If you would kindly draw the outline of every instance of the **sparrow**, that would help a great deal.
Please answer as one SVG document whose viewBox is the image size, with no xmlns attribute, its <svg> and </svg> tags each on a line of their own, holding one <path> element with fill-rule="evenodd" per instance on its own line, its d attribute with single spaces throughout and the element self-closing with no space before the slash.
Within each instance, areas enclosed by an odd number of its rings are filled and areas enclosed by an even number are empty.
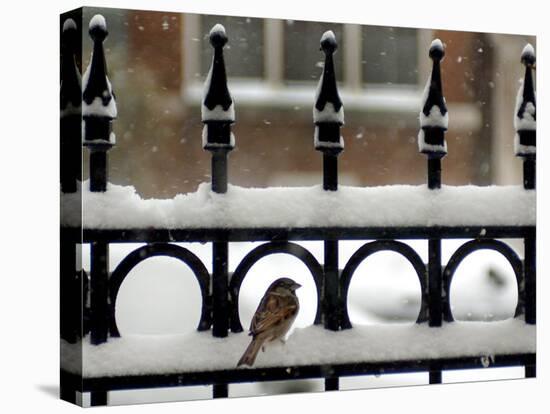
<svg viewBox="0 0 550 414">
<path fill-rule="evenodd" d="M 284 343 L 284 338 L 294 321 L 299 311 L 299 301 L 295 291 L 302 286 L 289 278 L 279 278 L 272 283 L 266 291 L 252 319 L 248 334 L 253 337 L 251 342 L 238 362 L 237 367 L 244 365 L 252 366 L 260 349 L 265 350 L 264 343 L 280 340 Z"/>
</svg>

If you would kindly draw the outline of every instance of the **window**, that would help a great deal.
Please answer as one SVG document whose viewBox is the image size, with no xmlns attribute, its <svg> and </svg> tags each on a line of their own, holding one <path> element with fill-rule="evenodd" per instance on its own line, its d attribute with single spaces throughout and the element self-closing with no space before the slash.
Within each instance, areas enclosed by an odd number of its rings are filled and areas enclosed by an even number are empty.
<svg viewBox="0 0 550 414">
<path fill-rule="evenodd" d="M 339 42 L 339 49 L 334 55 L 334 59 L 337 81 L 343 81 L 342 50 L 342 29 L 343 25 L 338 24 L 287 20 L 284 25 L 284 78 L 286 82 L 299 81 L 318 81 L 324 61 L 324 55 L 319 49 L 319 43 L 321 35 L 328 30 L 332 30 L 335 34 L 336 38 Z"/>
<path fill-rule="evenodd" d="M 363 83 L 384 84 L 418 84 L 418 46 L 417 29 L 385 27 L 363 26 L 361 35 L 362 45 L 362 73 Z"/>
<path fill-rule="evenodd" d="M 263 58 L 264 42 L 262 28 L 262 19 L 225 16 L 216 16 L 208 15 L 206 16 L 201 16 L 201 23 L 203 35 L 201 41 L 201 75 L 206 76 L 210 67 L 212 59 L 212 49 L 207 35 L 210 28 L 219 23 L 225 26 L 229 42 L 227 46 L 228 50 L 224 55 L 227 71 L 231 77 L 240 78 L 261 78 L 263 75 Z"/>
<path fill-rule="evenodd" d="M 313 102 L 316 84 L 322 72 L 324 56 L 319 47 L 320 36 L 328 29 L 335 33 L 339 47 L 334 59 L 341 96 L 347 109 L 405 111 L 417 111 L 419 93 L 430 70 L 429 61 L 426 65 L 419 57 L 419 52 L 427 50 L 431 40 L 431 32 L 424 30 L 331 23 L 221 16 L 185 14 L 183 27 L 184 73 L 185 84 L 182 91 L 186 101 L 195 103 L 201 100 L 203 83 L 211 61 L 212 51 L 208 41 L 209 30 L 216 23 L 223 23 L 230 41 L 224 54 L 232 93 L 240 105 L 291 107 L 309 105 Z"/>
</svg>

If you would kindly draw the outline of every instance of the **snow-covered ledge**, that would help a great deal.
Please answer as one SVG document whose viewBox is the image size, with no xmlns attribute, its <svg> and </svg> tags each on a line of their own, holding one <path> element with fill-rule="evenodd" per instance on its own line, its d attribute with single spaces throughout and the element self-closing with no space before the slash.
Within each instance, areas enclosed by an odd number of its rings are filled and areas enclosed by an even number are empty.
<svg viewBox="0 0 550 414">
<path fill-rule="evenodd" d="M 270 344 L 264 353 L 260 352 L 254 368 L 353 363 L 351 362 L 379 362 L 460 357 L 480 357 L 488 365 L 494 355 L 534 353 L 536 348 L 536 327 L 518 319 L 494 322 L 454 322 L 437 329 L 430 328 L 425 324 L 404 324 L 359 326 L 349 330 L 335 332 L 316 326 L 295 330 L 285 344 Z M 152 336 L 124 336 L 120 338 L 111 338 L 107 343 L 97 346 L 91 345 L 87 336 L 82 343 L 82 368 L 80 365 L 80 344 L 72 345 L 62 342 L 65 357 L 63 367 L 67 372 L 80 373 L 83 368 L 83 377 L 163 374 L 230 369 L 234 369 L 238 360 L 251 338 L 244 333 L 231 334 L 226 338 L 214 338 L 210 332 L 195 332 L 183 335 Z"/>
<path fill-rule="evenodd" d="M 109 184 L 105 193 L 90 193 L 88 182 L 83 182 L 81 200 L 78 192 L 74 194 L 62 194 L 63 211 L 67 212 L 60 223 L 65 226 L 78 226 L 81 221 L 77 215 L 82 202 L 82 226 L 87 229 L 108 229 L 163 228 L 172 229 L 215 228 L 256 228 L 265 227 L 288 228 L 294 227 L 397 226 L 520 226 L 535 225 L 536 213 L 536 191 L 527 191 L 519 186 L 444 186 L 439 190 L 430 190 L 425 186 L 397 185 L 377 187 L 352 187 L 340 186 L 338 191 L 324 191 L 321 186 L 304 187 L 245 188 L 229 185 L 227 194 L 216 194 L 210 191 L 210 183 L 200 184 L 196 192 L 178 195 L 171 199 L 141 199 L 134 187 Z"/>
</svg>

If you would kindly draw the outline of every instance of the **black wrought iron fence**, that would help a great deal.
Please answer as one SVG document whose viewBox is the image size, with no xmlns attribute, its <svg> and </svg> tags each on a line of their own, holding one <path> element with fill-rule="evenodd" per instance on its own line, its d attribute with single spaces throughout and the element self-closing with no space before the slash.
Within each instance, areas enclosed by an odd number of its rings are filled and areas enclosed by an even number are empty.
<svg viewBox="0 0 550 414">
<path fill-rule="evenodd" d="M 61 227 L 61 337 L 68 343 L 79 344 L 83 337 L 98 347 L 120 335 L 115 316 L 115 304 L 121 284 L 135 266 L 146 259 L 157 256 L 173 257 L 188 265 L 198 281 L 202 297 L 202 308 L 198 331 L 211 331 L 214 337 L 226 337 L 229 331 L 236 333 L 243 331 L 239 310 L 239 295 L 242 283 L 252 266 L 264 257 L 278 253 L 288 254 L 300 260 L 311 272 L 317 290 L 317 308 L 314 323 L 333 331 L 352 329 L 347 306 L 350 283 L 357 268 L 366 258 L 379 251 L 393 251 L 407 259 L 415 270 L 421 289 L 421 305 L 416 324 L 427 324 L 435 330 L 454 320 L 450 302 L 450 286 L 457 267 L 472 252 L 482 249 L 496 250 L 507 259 L 516 275 L 518 302 L 514 317 L 534 326 L 536 318 L 536 227 L 532 225 L 341 226 L 204 228 L 80 228 L 74 224 Z M 61 186 L 64 195 L 78 192 L 81 164 L 79 136 L 89 153 L 89 192 L 108 192 L 108 151 L 116 145 L 111 125 L 117 114 L 115 95 L 107 77 L 103 43 L 107 33 L 105 20 L 97 14 L 90 22 L 89 33 L 94 45 L 92 59 L 80 85 L 80 72 L 74 56 L 79 54 L 82 40 L 72 19 L 64 20 L 62 39 L 61 128 Z M 89 377 L 61 368 L 62 398 L 75 401 L 75 391 L 92 392 L 92 405 L 106 404 L 108 390 L 206 384 L 213 385 L 213 397 L 227 397 L 229 383 L 306 378 L 325 378 L 325 390 L 338 390 L 340 376 L 419 371 L 429 371 L 430 383 L 440 383 L 442 370 L 473 368 L 487 366 L 480 356 L 463 355 L 452 357 L 303 365 L 245 369 L 208 370 L 176 373 Z M 234 103 L 227 86 L 223 50 L 227 40 L 223 27 L 217 24 L 209 34 L 214 52 L 202 106 L 203 147 L 212 154 L 212 192 L 223 194 L 227 191 L 228 180 L 227 171 L 228 154 L 236 145 L 230 126 L 235 122 Z M 338 192 L 338 156 L 344 148 L 340 130 L 344 120 L 343 105 L 338 92 L 332 57 L 338 46 L 331 31 L 321 37 L 321 48 L 325 55 L 325 62 L 314 105 L 314 145 L 323 154 L 323 190 Z M 435 40 L 428 51 L 433 67 L 422 105 L 420 117 L 419 149 L 427 158 L 427 181 L 429 189 L 436 191 L 441 187 L 441 160 L 446 154 L 445 134 L 448 114 L 443 93 L 440 65 L 445 53 L 442 42 Z M 532 74 L 535 57 L 531 48 L 526 47 L 521 57 L 525 70 L 525 79 L 515 118 L 517 134 L 516 154 L 523 158 L 525 191 L 535 190 L 535 97 Z M 535 352 L 491 355 L 491 366 L 524 366 L 526 378 L 535 376 Z M 265 241 L 245 256 L 231 275 L 228 270 L 229 243 L 235 241 Z M 109 270 L 109 248 L 112 243 L 147 243 L 124 258 L 111 274 Z M 195 254 L 176 242 L 209 242 L 212 248 L 212 274 Z M 370 240 L 355 252 L 347 263 L 339 264 L 338 247 L 342 240 Z M 461 246 L 446 264 L 442 262 L 441 245 L 443 239 L 472 239 Z M 324 242 L 324 260 L 322 264 L 306 249 L 295 241 L 316 240 Z M 429 259 L 426 264 L 414 249 L 397 239 L 422 239 L 428 242 Z M 90 245 L 91 266 L 88 276 L 75 261 L 82 243 Z M 519 239 L 524 241 L 524 259 L 520 259 L 511 247 L 499 239 Z"/>
</svg>

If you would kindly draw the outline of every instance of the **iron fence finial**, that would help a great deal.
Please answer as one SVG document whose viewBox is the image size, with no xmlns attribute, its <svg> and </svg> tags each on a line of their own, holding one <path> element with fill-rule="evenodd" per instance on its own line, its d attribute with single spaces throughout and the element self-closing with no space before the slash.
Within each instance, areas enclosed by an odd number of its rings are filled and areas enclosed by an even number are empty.
<svg viewBox="0 0 550 414">
<path fill-rule="evenodd" d="M 225 121 L 234 122 L 235 119 L 233 107 L 233 101 L 228 88 L 226 71 L 223 52 L 223 48 L 227 44 L 228 38 L 226 34 L 224 26 L 217 24 L 211 28 L 209 35 L 209 41 L 214 50 L 214 53 L 210 69 L 205 82 L 204 96 L 202 110 L 202 122 L 215 121 Z"/>
<path fill-rule="evenodd" d="M 421 129 L 418 136 L 419 151 L 429 156 L 442 158 L 447 152 L 447 146 L 444 138 L 444 134 L 448 127 L 448 112 L 443 94 L 441 76 L 440 63 L 443 59 L 445 55 L 443 43 L 439 39 L 435 39 L 431 44 L 429 51 L 429 56 L 433 62 L 432 71 L 425 87 L 422 98 L 422 109 L 419 115 Z"/>
<path fill-rule="evenodd" d="M 112 130 L 112 122 L 117 116 L 117 107 L 114 93 L 110 82 L 107 76 L 107 68 L 103 43 L 108 34 L 105 18 L 99 14 L 95 14 L 89 22 L 89 34 L 93 42 L 93 50 L 91 60 L 82 78 L 83 94 L 82 116 L 84 121 L 84 145 L 90 149 L 90 192 L 106 192 L 108 177 L 107 152 L 115 143 L 115 136 Z"/>
<path fill-rule="evenodd" d="M 81 87 L 81 76 L 75 60 L 75 56 L 77 49 L 78 36 L 76 23 L 73 19 L 69 18 L 63 24 L 61 43 L 61 80 L 60 95 L 61 117 L 71 114 L 73 109 L 80 114 L 82 94 Z"/>
<path fill-rule="evenodd" d="M 525 67 L 525 73 L 523 83 L 519 88 L 517 94 L 514 115 L 514 126 L 515 130 L 514 143 L 514 147 L 515 155 L 523 158 L 523 184 L 525 189 L 536 189 L 536 96 L 532 71 L 535 67 L 536 63 L 535 51 L 532 45 L 528 43 L 524 48 L 521 54 L 521 62 Z"/>
<path fill-rule="evenodd" d="M 533 80 L 532 71 L 536 63 L 535 51 L 531 44 L 527 44 L 524 48 L 521 54 L 521 62 L 525 67 L 525 73 L 523 82 L 518 91 L 515 108 L 514 125 L 516 133 L 515 138 L 515 152 L 517 156 L 527 156 L 536 154 L 536 99 Z"/>
<path fill-rule="evenodd" d="M 117 117 L 117 111 L 115 97 L 109 80 L 107 76 L 107 68 L 104 50 L 103 43 L 108 34 L 106 23 L 102 15 L 97 14 L 90 19 L 89 28 L 89 34 L 94 43 L 91 61 L 83 77 L 83 84 L 84 89 L 83 94 L 84 105 L 83 112 L 83 116 L 95 116 L 113 119 Z"/>
<path fill-rule="evenodd" d="M 75 20 L 68 18 L 63 23 L 61 37 L 61 49 L 60 75 L 61 80 L 60 91 L 60 172 L 61 189 L 63 193 L 75 193 L 77 189 L 77 182 L 81 176 L 81 153 L 82 129 L 81 125 L 82 107 L 82 92 L 80 71 L 75 57 L 81 55 L 81 40 Z"/>
<path fill-rule="evenodd" d="M 334 33 L 329 30 L 322 35 L 320 43 L 321 49 L 325 54 L 325 61 L 322 75 L 319 82 L 315 98 L 314 117 L 315 124 L 326 122 L 331 122 L 343 125 L 344 121 L 343 104 L 339 95 L 337 85 L 334 66 L 333 55 L 336 51 L 338 47 Z M 326 104 L 330 104 L 329 108 Z"/>
<path fill-rule="evenodd" d="M 337 190 L 337 162 L 336 157 L 344 148 L 344 142 L 340 132 L 340 128 L 344 123 L 344 110 L 342 101 L 339 95 L 336 79 L 333 56 L 338 47 L 334 33 L 329 30 L 322 35 L 320 42 L 320 50 L 324 51 L 325 57 L 323 71 L 319 80 L 316 92 L 313 110 L 313 118 L 315 126 L 314 137 L 314 148 L 324 153 L 324 190 Z"/>
<path fill-rule="evenodd" d="M 226 71 L 223 52 L 224 47 L 228 41 L 224 26 L 220 24 L 215 24 L 209 32 L 209 41 L 214 50 L 212 61 L 205 83 L 201 111 L 201 117 L 204 124 L 202 139 L 203 148 L 207 150 L 222 150 L 229 151 L 234 148 L 235 144 L 234 136 L 230 129 L 235 120 L 234 103 L 228 88 Z"/>
<path fill-rule="evenodd" d="M 448 127 L 448 113 L 442 87 L 440 63 L 443 59 L 445 55 L 445 51 L 444 46 L 440 39 L 434 39 L 431 44 L 429 51 L 429 56 L 432 60 L 432 70 L 423 92 L 422 99 L 422 108 L 419 114 L 420 128 L 418 135 L 418 146 L 420 152 L 427 155 L 428 159 L 428 187 L 431 189 L 437 189 L 441 187 L 441 160 L 447 153 L 447 145 L 444 135 Z"/>
</svg>

